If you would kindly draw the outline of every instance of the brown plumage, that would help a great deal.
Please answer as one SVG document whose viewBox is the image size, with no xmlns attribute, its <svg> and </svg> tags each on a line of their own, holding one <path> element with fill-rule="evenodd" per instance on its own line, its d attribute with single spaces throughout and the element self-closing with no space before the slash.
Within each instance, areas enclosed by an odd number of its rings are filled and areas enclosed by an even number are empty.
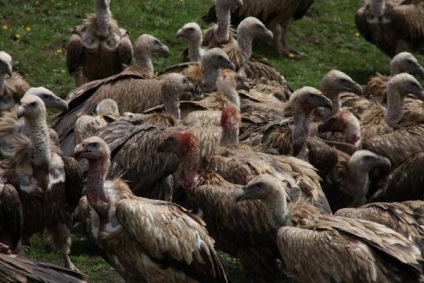
<svg viewBox="0 0 424 283">
<path fill-rule="evenodd" d="M 55 283 L 59 282 L 76 283 L 84 283 L 88 282 L 87 276 L 79 272 L 48 263 L 36 262 L 9 254 L 12 252 L 1 242 L 0 263 L 0 281 L 7 283 L 25 283 L 29 282 L 36 283 Z"/>
<path fill-rule="evenodd" d="M 119 28 L 117 22 L 112 16 L 110 9 L 110 0 L 94 0 L 95 15 L 87 16 L 86 22 L 82 25 L 72 28 L 71 32 L 72 34 L 67 44 L 66 48 L 67 52 L 66 56 L 67 66 L 70 75 L 74 77 L 76 86 L 79 86 L 85 83 L 93 80 L 102 79 L 117 74 L 131 64 L 133 53 L 132 43 L 126 30 Z"/>
<path fill-rule="evenodd" d="M 93 135 L 97 131 L 101 128 L 105 126 L 109 123 L 118 119 L 119 115 L 118 104 L 112 99 L 108 98 L 103 100 L 99 102 L 96 108 L 95 115 L 83 115 L 78 118 L 75 123 L 74 130 L 74 137 L 75 143 L 79 143 L 83 140 Z"/>
<path fill-rule="evenodd" d="M 379 190 L 368 200 L 371 202 L 391 202 L 413 200 L 424 200 L 424 195 L 422 190 L 424 182 L 422 171 L 422 167 L 424 163 L 424 153 L 416 153 L 402 163 L 394 169 L 390 173 L 379 185 Z"/>
<path fill-rule="evenodd" d="M 24 78 L 18 73 L 12 71 L 12 57 L 7 53 L 3 51 L 0 51 L 0 111 L 10 110 L 15 104 L 19 103 L 19 101 L 25 93 L 30 87 Z"/>
<path fill-rule="evenodd" d="M 265 216 L 264 206 L 257 202 L 238 205 L 232 199 L 232 194 L 239 186 L 228 182 L 214 171 L 208 171 L 204 173 L 199 173 L 200 149 L 196 138 L 188 132 L 177 132 L 168 136 L 159 147 L 159 152 L 166 152 L 172 156 L 176 155 L 180 162 L 176 177 L 185 193 L 186 197 L 184 204 L 193 208 L 198 208 L 212 236 L 216 241 L 216 247 L 226 252 L 232 256 L 239 257 L 244 270 L 252 279 L 273 282 L 281 280 L 281 272 L 275 260 L 279 258 L 275 243 L 275 232 L 265 218 L 260 218 L 260 215 Z"/>
<path fill-rule="evenodd" d="M 137 66 L 145 70 L 152 76 L 154 76 L 154 68 L 152 59 L 153 55 L 157 53 L 167 57 L 169 56 L 169 48 L 158 39 L 155 37 L 148 34 L 144 34 L 139 36 L 134 44 L 134 56 Z"/>
<path fill-rule="evenodd" d="M 23 229 L 23 212 L 21 202 L 19 198 L 19 195 L 16 189 L 13 185 L 7 183 L 6 179 L 2 178 L 2 184 L 0 184 L 0 243 L 7 245 L 12 251 L 15 250 L 22 235 Z"/>
<path fill-rule="evenodd" d="M 386 102 L 386 94 L 387 84 L 391 77 L 404 72 L 412 74 L 418 77 L 424 77 L 424 68 L 420 65 L 418 61 L 411 53 L 407 52 L 402 52 L 397 54 L 391 59 L 390 64 L 390 75 L 388 76 L 377 73 L 376 75 L 370 78 L 370 79 L 364 87 L 364 95 L 365 97 L 382 105 Z"/>
<path fill-rule="evenodd" d="M 424 54 L 424 15 L 423 0 L 417 0 L 410 1 L 402 0 L 391 0 L 387 1 L 383 0 L 369 0 L 355 13 L 355 20 L 357 28 L 363 37 L 369 42 L 377 46 L 383 52 L 391 57 L 402 51 L 410 51 Z"/>
<path fill-rule="evenodd" d="M 141 79 L 120 80 L 112 84 L 104 84 L 93 94 L 91 89 L 87 92 L 81 92 L 79 96 L 74 97 L 69 103 L 69 111 L 55 118 L 53 122 L 53 127 L 59 135 L 61 148 L 65 154 L 71 154 L 73 146 L 75 145 L 73 128 L 76 120 L 82 115 L 89 114 L 93 112 L 98 102 L 106 98 L 111 98 L 115 100 L 121 112 L 127 112 L 140 113 L 147 109 L 164 103 L 170 108 L 169 111 L 178 111 L 173 102 L 176 100 L 166 97 L 173 95 L 178 97 L 184 93 L 193 91 L 193 85 L 187 81 L 185 77 L 179 74 L 168 74 L 159 79 Z M 172 112 L 177 117 L 178 113 Z"/>
<path fill-rule="evenodd" d="M 404 236 L 385 226 L 369 221 L 330 215 L 320 213 L 317 209 L 303 201 L 295 202 L 287 205 L 286 200 L 285 189 L 280 181 L 268 175 L 261 175 L 251 180 L 248 185 L 239 190 L 235 195 L 237 201 L 248 199 L 260 199 L 265 205 L 271 223 L 277 230 L 277 243 L 281 254 L 286 264 L 287 270 L 301 282 L 419 282 L 422 273 L 421 264 L 423 260 L 419 248 Z"/>
<path fill-rule="evenodd" d="M 69 258 L 70 247 L 71 243 L 72 214 L 82 194 L 82 173 L 78 163 L 71 157 L 61 157 L 57 147 L 49 138 L 49 132 L 46 120 L 46 109 L 42 100 L 35 95 L 25 94 L 17 112 L 18 117 L 23 117 L 27 128 L 26 130 L 14 136 L 11 143 L 13 154 L 10 158 L 4 161 L 2 165 L 6 167 L 5 177 L 18 191 L 22 205 L 24 226 L 22 236 L 23 244 L 27 244 L 31 236 L 35 233 L 40 232 L 47 228 L 48 233 L 52 236 L 54 247 L 64 256 L 65 266 L 72 269 L 76 268 Z"/>
<path fill-rule="evenodd" d="M 295 51 L 288 46 L 288 31 L 290 23 L 294 20 L 300 19 L 306 12 L 313 3 L 315 1 L 311 0 L 269 1 L 243 0 L 243 5 L 232 11 L 231 16 L 231 21 L 235 26 L 246 17 L 251 16 L 256 17 L 262 21 L 274 34 L 274 39 L 273 44 L 279 54 L 288 56 L 290 58 L 299 58 L 303 56 L 302 52 Z M 212 22 L 216 21 L 215 15 L 217 12 L 214 5 L 203 18 L 206 22 Z"/>
<path fill-rule="evenodd" d="M 106 143 L 98 137 L 90 137 L 75 147 L 75 154 L 79 159 L 86 158 L 89 162 L 89 174 L 87 178 L 87 190 L 86 195 L 89 205 L 80 208 L 89 210 L 89 219 L 81 219 L 92 223 L 89 232 L 94 239 L 96 244 L 106 255 L 108 261 L 127 282 L 201 282 L 205 281 L 218 282 L 228 282 L 229 279 L 213 247 L 213 239 L 209 236 L 204 223 L 201 219 L 183 208 L 173 203 L 136 197 L 125 182 L 120 179 L 106 180 L 107 172 L 109 168 L 110 150 Z"/>
<path fill-rule="evenodd" d="M 357 207 L 365 204 L 369 195 L 370 179 L 369 175 L 372 170 L 381 170 L 385 172 L 389 171 L 390 165 L 390 161 L 386 158 L 382 156 L 379 156 L 367 150 L 358 150 L 348 159 L 338 163 L 331 175 L 330 173 L 324 181 L 323 188 L 331 207 L 332 211 L 334 212 L 341 208 L 348 207 Z"/>
<path fill-rule="evenodd" d="M 347 208 L 338 210 L 335 214 L 336 215 L 367 220 L 382 224 L 398 232 L 408 238 L 413 240 L 423 254 L 424 248 L 424 230 L 422 226 L 424 219 L 423 201 L 406 201 L 404 202 L 382 203 L 370 203 L 357 208 Z"/>
</svg>

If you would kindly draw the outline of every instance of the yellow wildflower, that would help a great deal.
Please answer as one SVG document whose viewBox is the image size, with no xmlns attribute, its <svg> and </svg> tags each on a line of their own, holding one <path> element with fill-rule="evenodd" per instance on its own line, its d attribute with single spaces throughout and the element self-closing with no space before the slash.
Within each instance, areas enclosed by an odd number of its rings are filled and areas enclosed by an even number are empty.
<svg viewBox="0 0 424 283">
<path fill-rule="evenodd" d="M 290 58 L 294 58 L 295 56 L 295 54 L 291 52 L 289 52 L 288 57 Z"/>
<path fill-rule="evenodd" d="M 4 30 L 8 30 L 9 29 L 8 25 L 3 25 L 2 28 Z"/>
<path fill-rule="evenodd" d="M 356 37 L 360 37 L 360 33 L 358 32 L 356 32 L 355 35 Z"/>
<path fill-rule="evenodd" d="M 15 38 L 19 40 L 21 37 L 21 36 L 18 32 L 16 35 L 15 33 Z"/>
<path fill-rule="evenodd" d="M 57 48 L 56 53 L 60 54 L 64 52 L 63 51 L 62 49 L 58 49 Z"/>
<path fill-rule="evenodd" d="M 30 26 L 26 26 L 25 28 L 26 32 L 30 32 L 31 31 L 31 27 Z"/>
</svg>

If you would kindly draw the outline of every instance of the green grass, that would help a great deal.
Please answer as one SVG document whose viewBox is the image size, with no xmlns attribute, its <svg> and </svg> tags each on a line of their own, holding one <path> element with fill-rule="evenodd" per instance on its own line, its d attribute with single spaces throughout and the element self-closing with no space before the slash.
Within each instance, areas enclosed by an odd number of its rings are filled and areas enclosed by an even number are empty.
<svg viewBox="0 0 424 283">
<path fill-rule="evenodd" d="M 371 75 L 377 72 L 388 73 L 390 59 L 376 48 L 357 35 L 357 31 L 353 20 L 355 12 L 362 2 L 357 0 L 339 0 L 327 1 L 317 0 L 306 17 L 292 25 L 289 40 L 291 47 L 306 53 L 307 57 L 302 60 L 292 60 L 280 57 L 266 44 L 255 42 L 254 51 L 268 57 L 269 61 L 283 75 L 294 89 L 307 85 L 319 87 L 321 78 L 325 73 L 334 68 L 345 72 L 358 82 L 364 84 Z M 70 28 L 83 22 L 85 15 L 93 11 L 92 0 L 70 0 L 66 1 L 52 0 L 0 0 L 0 50 L 4 50 L 11 54 L 14 60 L 14 70 L 18 71 L 34 86 L 45 86 L 63 97 L 74 88 L 73 80 L 66 71 L 65 56 L 65 47 L 70 34 Z M 156 68 L 159 71 L 180 61 L 180 55 L 185 46 L 184 42 L 175 37 L 176 32 L 185 22 L 194 21 L 206 27 L 201 18 L 213 2 L 212 0 L 157 0 L 153 1 L 127 0 L 112 0 L 111 9 L 120 26 L 129 30 L 132 41 L 145 32 L 151 34 L 162 40 L 171 49 L 171 56 L 167 58 L 155 58 Z M 88 274 L 92 282 L 118 282 L 118 277 L 103 260 L 97 256 L 91 245 L 80 232 L 76 232 L 73 239 L 72 259 L 82 271 Z M 58 254 L 44 249 L 39 238 L 33 240 L 34 247 L 28 254 L 31 258 L 63 264 Z M 231 272 L 238 282 L 246 281 L 239 272 L 239 267 L 233 259 L 226 257 L 225 261 L 231 268 Z M 417 56 L 420 62 L 424 64 L 424 56 Z"/>
</svg>

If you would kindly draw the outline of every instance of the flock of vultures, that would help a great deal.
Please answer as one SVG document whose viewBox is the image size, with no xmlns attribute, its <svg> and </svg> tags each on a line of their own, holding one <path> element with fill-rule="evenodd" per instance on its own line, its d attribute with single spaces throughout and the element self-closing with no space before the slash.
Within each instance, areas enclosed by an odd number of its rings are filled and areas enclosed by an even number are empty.
<svg viewBox="0 0 424 283">
<path fill-rule="evenodd" d="M 306 13 L 314 0 L 218 0 L 203 18 L 211 25 L 204 31 L 194 22 L 176 28 L 177 36 L 188 43 L 181 63 L 155 75 L 152 57 L 154 53 L 169 54 L 169 48 L 155 37 L 145 34 L 132 43 L 126 30 L 120 27 L 112 15 L 109 0 L 94 0 L 94 13 L 72 30 L 66 52 L 68 72 L 75 80 L 76 87 L 64 101 L 45 87 L 30 87 L 21 75 L 12 71 L 12 57 L 6 51 L 0 51 L 0 173 L 0 282 L 86 282 L 90 280 L 70 259 L 72 229 L 78 222 L 106 262 L 127 282 L 232 282 L 218 251 L 239 259 L 247 278 L 254 282 L 277 282 L 288 280 L 299 282 L 424 282 L 424 106 L 424 89 L 415 77 L 424 76 L 424 69 L 412 54 L 424 53 L 424 0 L 366 0 L 355 16 L 356 25 L 364 38 L 390 57 L 390 75 L 377 74 L 362 86 L 340 70 L 331 70 L 322 77 L 320 89 L 308 86 L 293 90 L 275 68 L 251 53 L 254 38 L 271 44 L 281 56 L 301 58 L 304 54 L 291 48 L 287 40 L 288 25 Z M 33 235 L 41 232 L 48 235 L 55 249 L 63 256 L 64 267 L 28 260 L 23 253 Z M 48 125 L 46 116 L 48 108 L 58 108 L 59 112 Z"/>
</svg>

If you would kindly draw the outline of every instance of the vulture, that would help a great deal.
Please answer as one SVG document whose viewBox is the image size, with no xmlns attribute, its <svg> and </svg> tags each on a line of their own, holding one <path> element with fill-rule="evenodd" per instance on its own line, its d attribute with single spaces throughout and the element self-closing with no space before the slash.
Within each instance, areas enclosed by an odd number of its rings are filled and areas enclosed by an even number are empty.
<svg viewBox="0 0 424 283">
<path fill-rule="evenodd" d="M 388 172 L 391 165 L 388 158 L 381 156 L 367 150 L 357 150 L 348 160 L 343 163 L 339 163 L 333 174 L 329 174 L 324 181 L 323 188 L 331 207 L 332 211 L 334 212 L 341 208 L 348 207 L 357 207 L 366 203 L 369 196 L 370 178 L 370 173 L 374 170 L 379 170 L 383 172 Z"/>
<path fill-rule="evenodd" d="M 95 111 L 95 115 L 83 115 L 78 118 L 75 123 L 74 130 L 74 139 L 77 144 L 81 142 L 85 139 L 93 135 L 97 131 L 108 124 L 118 119 L 119 115 L 119 111 L 117 103 L 112 99 L 108 98 L 99 102 L 97 106 Z"/>
<path fill-rule="evenodd" d="M 66 61 L 68 70 L 71 76 L 74 77 L 76 86 L 80 86 L 87 82 L 105 78 L 119 73 L 132 63 L 133 51 L 133 47 L 127 31 L 119 27 L 110 10 L 110 0 L 94 0 L 95 14 L 88 16 L 84 24 L 71 29 L 71 36 L 66 47 Z"/>
<path fill-rule="evenodd" d="M 189 23 L 185 24 L 182 28 L 178 30 L 176 34 L 177 38 L 182 38 L 186 40 L 188 45 L 187 53 L 188 57 L 188 60 L 185 60 L 185 54 L 182 55 L 184 61 L 188 61 L 195 62 L 199 61 L 204 54 L 205 50 L 201 48 L 201 44 L 203 39 L 202 31 L 199 25 L 193 21 Z"/>
<path fill-rule="evenodd" d="M 149 108 L 159 105 L 163 103 L 169 107 L 169 111 L 174 111 L 173 114 L 177 115 L 177 110 L 176 105 L 172 104 L 172 98 L 165 102 L 163 98 L 174 94 L 179 96 L 187 92 L 193 92 L 193 85 L 188 82 L 186 78 L 179 74 L 167 74 L 159 79 L 142 79 L 136 78 L 128 80 L 119 80 L 114 83 L 106 83 L 102 85 L 93 93 L 93 89 L 85 91 L 82 88 L 80 93 L 68 102 L 69 107 L 69 111 L 58 116 L 52 122 L 53 128 L 57 131 L 60 141 L 60 146 L 65 154 L 71 154 L 75 144 L 74 137 L 74 124 L 78 117 L 92 113 L 95 109 L 98 103 L 104 99 L 111 98 L 115 100 L 121 112 L 127 112 L 140 113 Z"/>
<path fill-rule="evenodd" d="M 391 57 L 403 51 L 409 51 L 424 54 L 424 9 L 422 0 L 366 0 L 361 8 L 356 12 L 355 17 L 356 25 L 361 35 L 369 42 L 386 54 Z"/>
<path fill-rule="evenodd" d="M 302 200 L 288 204 L 286 200 L 285 189 L 281 181 L 269 175 L 260 175 L 251 180 L 248 184 L 233 194 L 237 202 L 250 199 L 262 201 L 267 209 L 267 215 L 270 222 L 277 231 L 276 241 L 288 272 L 301 282 L 420 282 L 420 277 L 423 275 L 421 265 L 423 261 L 419 247 L 399 233 L 385 226 L 369 221 L 325 214 L 321 213 L 314 207 Z"/>
<path fill-rule="evenodd" d="M 166 57 L 170 56 L 169 55 L 169 48 L 158 39 L 155 37 L 147 34 L 140 35 L 134 44 L 134 55 L 136 66 L 142 68 L 140 69 L 146 70 L 149 75 L 153 77 L 154 75 L 154 68 L 152 60 L 153 54 L 157 53 L 161 54 Z"/>
<path fill-rule="evenodd" d="M 23 232 L 23 214 L 22 205 L 20 201 L 18 192 L 16 188 L 11 184 L 7 183 L 7 179 L 1 178 L 0 189 L 0 243 L 5 245 L 13 251 L 15 250 L 18 244 Z"/>
<path fill-rule="evenodd" d="M 89 228 L 88 232 L 95 241 L 96 245 L 104 252 L 106 259 L 127 282 L 229 282 L 230 280 L 214 248 L 214 241 L 209 235 L 201 218 L 193 214 L 177 204 L 169 202 L 138 197 L 133 194 L 127 184 L 120 177 L 110 180 L 106 179 L 110 163 L 110 150 L 107 144 L 99 137 L 90 137 L 75 147 L 75 156 L 79 159 L 87 159 L 89 163 L 89 169 L 86 186 L 86 201 L 81 200 L 79 208 L 87 218 L 83 218 L 84 226 Z"/>
<path fill-rule="evenodd" d="M 198 141 L 191 133 L 184 131 L 171 133 L 159 146 L 159 152 L 163 152 L 175 154 L 179 160 L 179 167 L 176 173 L 176 178 L 186 194 L 186 198 L 178 199 L 188 208 L 198 210 L 206 224 L 209 231 L 216 241 L 216 247 L 233 256 L 239 258 L 245 272 L 252 278 L 269 282 L 275 282 L 282 279 L 282 271 L 275 260 L 280 258 L 275 242 L 275 231 L 270 225 L 266 218 L 260 218 L 261 216 L 265 217 L 265 209 L 260 203 L 236 204 L 232 198 L 232 194 L 241 186 L 227 181 L 216 171 L 212 168 L 203 172 L 199 171 L 200 151 Z M 298 172 L 280 172 L 280 175 L 291 174 L 297 176 L 302 167 L 310 169 L 306 163 L 299 163 Z M 231 171 L 232 168 L 227 168 L 227 176 L 240 173 Z M 311 181 L 305 172 L 303 185 Z M 311 194 L 316 194 L 318 190 L 310 188 Z M 283 165 L 284 169 L 289 169 L 290 165 Z M 301 176 L 293 183 L 301 182 Z M 299 189 L 293 193 L 299 196 Z M 327 203 L 327 211 L 330 211 Z M 173 192 L 178 192 L 177 188 Z"/>
<path fill-rule="evenodd" d="M 408 52 L 400 52 L 393 57 L 390 62 L 390 75 L 388 76 L 382 75 L 378 73 L 370 79 L 367 83 L 364 88 L 364 96 L 369 99 L 377 102 L 380 104 L 384 104 L 386 101 L 386 92 L 387 84 L 390 78 L 401 73 L 409 73 L 418 77 L 424 77 L 424 67 L 420 65 L 418 61 L 415 56 Z"/>
<path fill-rule="evenodd" d="M 22 203 L 23 219 L 22 244 L 27 245 L 32 235 L 46 229 L 51 236 L 55 247 L 64 257 L 65 266 L 72 269 L 77 269 L 69 257 L 71 242 L 72 214 L 75 209 L 82 194 L 82 173 L 78 164 L 73 158 L 61 156 L 56 144 L 50 139 L 46 118 L 46 109 L 42 99 L 35 95 L 28 93 L 23 96 L 17 112 L 17 118 L 24 117 L 26 130 L 16 134 L 11 142 L 13 154 L 10 158 L 3 160 L 2 165 L 4 172 L 3 177 L 18 190 L 19 198 L 14 201 Z"/>
<path fill-rule="evenodd" d="M 283 1 L 285 0 L 271 1 L 243 0 L 243 5 L 241 5 L 231 11 L 231 15 L 227 19 L 231 19 L 231 23 L 236 26 L 245 18 L 251 16 L 256 17 L 264 23 L 273 32 L 274 36 L 273 44 L 279 54 L 287 56 L 290 58 L 300 58 L 304 56 L 304 54 L 298 51 L 291 49 L 288 44 L 288 32 L 289 26 L 292 21 L 302 18 L 314 1 L 312 0 L 295 0 Z M 217 17 L 219 22 L 219 16 L 218 3 L 215 4 L 202 19 L 209 23 L 217 21 Z"/>
<path fill-rule="evenodd" d="M 424 177 L 422 173 L 422 167 L 424 163 L 424 153 L 420 152 L 411 156 L 398 166 L 391 171 L 378 185 L 378 190 L 369 198 L 369 202 L 398 202 L 412 200 L 424 200 L 423 186 L 424 182 Z"/>
<path fill-rule="evenodd" d="M 0 243 L 0 282 L 11 283 L 25 283 L 29 282 L 34 283 L 55 283 L 59 282 L 76 283 L 87 283 L 88 280 L 86 275 L 74 270 L 72 270 L 48 263 L 36 262 L 11 254 L 9 247 L 3 243 Z"/>
<path fill-rule="evenodd" d="M 12 71 L 12 57 L 7 53 L 3 51 L 0 51 L 0 111 L 10 110 L 15 104 L 19 103 L 19 101 L 25 93 L 30 87 L 26 80 L 18 73 Z"/>
<path fill-rule="evenodd" d="M 387 203 L 379 202 L 369 203 L 357 208 L 346 208 L 338 210 L 335 214 L 336 215 L 347 217 L 367 220 L 382 224 L 398 232 L 408 238 L 413 240 L 415 244 L 419 247 L 422 254 L 424 250 L 424 230 L 423 226 L 424 220 L 424 202 L 419 200 L 410 201 Z"/>
</svg>

